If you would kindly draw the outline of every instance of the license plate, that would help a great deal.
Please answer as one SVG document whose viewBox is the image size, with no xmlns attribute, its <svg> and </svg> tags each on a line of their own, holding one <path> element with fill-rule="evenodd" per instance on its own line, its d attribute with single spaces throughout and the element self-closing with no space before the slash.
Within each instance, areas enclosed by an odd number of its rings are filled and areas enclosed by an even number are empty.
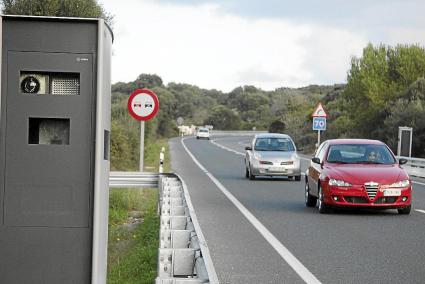
<svg viewBox="0 0 425 284">
<path fill-rule="evenodd" d="M 384 193 L 384 196 L 400 196 L 401 194 L 401 190 L 399 189 L 385 189 L 383 193 Z"/>
<path fill-rule="evenodd" d="M 272 167 L 268 169 L 270 170 L 268 171 L 273 172 L 285 172 L 285 168 L 281 167 Z"/>
</svg>

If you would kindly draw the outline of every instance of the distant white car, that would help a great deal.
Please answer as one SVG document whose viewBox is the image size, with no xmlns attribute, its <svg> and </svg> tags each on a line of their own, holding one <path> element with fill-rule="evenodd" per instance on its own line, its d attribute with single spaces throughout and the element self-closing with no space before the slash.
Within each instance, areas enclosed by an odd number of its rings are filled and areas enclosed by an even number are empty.
<svg viewBox="0 0 425 284">
<path fill-rule="evenodd" d="M 209 141 L 210 137 L 210 132 L 208 128 L 199 128 L 196 133 L 196 138 L 199 139 L 208 139 Z"/>
<path fill-rule="evenodd" d="M 292 177 L 297 181 L 301 181 L 301 175 L 300 160 L 294 143 L 290 136 L 284 134 L 268 133 L 263 134 L 259 134 L 255 136 L 250 146 L 246 147 L 245 165 L 246 169 L 246 177 L 252 180 L 257 176 L 283 176 Z"/>
</svg>

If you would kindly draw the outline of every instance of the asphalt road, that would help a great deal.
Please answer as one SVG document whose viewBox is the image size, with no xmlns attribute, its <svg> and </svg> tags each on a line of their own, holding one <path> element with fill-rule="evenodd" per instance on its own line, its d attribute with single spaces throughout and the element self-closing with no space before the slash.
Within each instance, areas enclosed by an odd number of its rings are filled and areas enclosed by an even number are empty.
<svg viewBox="0 0 425 284">
<path fill-rule="evenodd" d="M 190 138 L 170 140 L 170 145 L 173 169 L 182 176 L 187 185 L 202 230 L 208 244 L 211 255 L 220 283 L 425 283 L 425 182 L 418 179 L 414 185 L 413 210 L 409 216 L 399 215 L 396 210 L 374 211 L 345 210 L 323 215 L 318 213 L 316 208 L 307 208 L 304 203 L 304 183 L 285 179 L 258 179 L 252 182 L 244 177 L 244 147 L 253 138 L 247 136 L 212 137 L 212 141 Z M 310 161 L 306 158 L 302 162 L 304 170 Z"/>
</svg>

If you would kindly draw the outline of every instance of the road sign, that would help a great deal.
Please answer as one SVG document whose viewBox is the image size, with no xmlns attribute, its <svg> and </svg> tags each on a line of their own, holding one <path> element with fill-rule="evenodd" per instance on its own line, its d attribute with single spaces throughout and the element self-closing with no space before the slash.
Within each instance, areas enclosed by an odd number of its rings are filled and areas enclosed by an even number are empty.
<svg viewBox="0 0 425 284">
<path fill-rule="evenodd" d="M 326 117 L 313 117 L 313 130 L 317 130 L 322 131 L 326 130 Z"/>
<path fill-rule="evenodd" d="M 130 96 L 128 100 L 128 105 L 127 103 L 128 110 L 131 116 L 137 120 L 142 121 L 146 121 L 152 118 L 157 114 L 159 107 L 159 101 L 155 93 L 149 90 L 145 89 L 136 89 Z"/>
<path fill-rule="evenodd" d="M 177 120 L 177 124 L 180 126 L 183 124 L 184 120 L 182 117 L 178 117 Z"/>
<path fill-rule="evenodd" d="M 315 111 L 313 112 L 312 117 L 322 117 L 326 118 L 327 116 L 327 114 L 324 109 L 321 103 L 319 103 L 316 107 Z"/>
<path fill-rule="evenodd" d="M 136 89 L 130 96 L 127 104 L 128 110 L 131 116 L 137 120 L 141 121 L 140 128 L 140 150 L 139 169 L 142 173 L 144 169 L 143 165 L 144 159 L 144 137 L 145 127 L 144 122 L 154 117 L 157 113 L 159 109 L 159 101 L 155 93 L 149 90 L 145 89 Z"/>
<path fill-rule="evenodd" d="M 398 144 L 397 152 L 397 156 L 411 157 L 412 143 L 412 137 L 413 129 L 410 127 L 399 127 Z"/>
</svg>

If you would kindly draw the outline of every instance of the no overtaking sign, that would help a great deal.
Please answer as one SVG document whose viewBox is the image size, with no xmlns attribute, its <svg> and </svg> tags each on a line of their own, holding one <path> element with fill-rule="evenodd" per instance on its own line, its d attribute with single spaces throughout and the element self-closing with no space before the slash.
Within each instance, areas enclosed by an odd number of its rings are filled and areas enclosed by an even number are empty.
<svg viewBox="0 0 425 284">
<path fill-rule="evenodd" d="M 159 101 L 155 93 L 149 90 L 145 89 L 136 89 L 130 96 L 128 100 L 128 105 L 127 105 L 130 115 L 137 120 L 142 121 L 146 121 L 152 118 L 157 114 L 159 107 Z"/>
</svg>

